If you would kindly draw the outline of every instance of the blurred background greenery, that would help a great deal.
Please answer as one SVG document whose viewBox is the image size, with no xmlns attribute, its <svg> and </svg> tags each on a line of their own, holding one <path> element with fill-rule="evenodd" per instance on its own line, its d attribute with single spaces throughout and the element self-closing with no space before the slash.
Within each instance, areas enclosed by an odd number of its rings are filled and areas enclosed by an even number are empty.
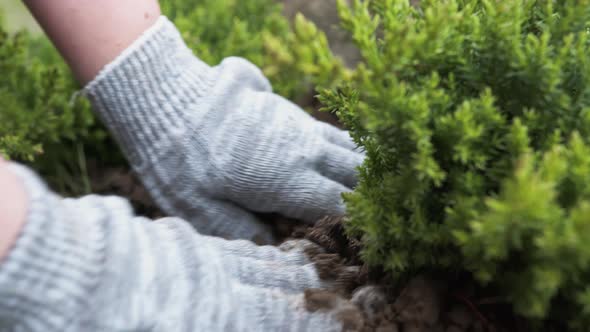
<svg viewBox="0 0 590 332">
<path fill-rule="evenodd" d="M 32 17 L 27 10 L 21 1 L 9 0 L 0 0 L 0 11 L 5 13 L 4 19 L 6 23 L 6 28 L 10 31 L 15 31 L 23 28 L 27 29 L 33 33 L 38 34 L 42 33 L 40 28 Z"/>
</svg>

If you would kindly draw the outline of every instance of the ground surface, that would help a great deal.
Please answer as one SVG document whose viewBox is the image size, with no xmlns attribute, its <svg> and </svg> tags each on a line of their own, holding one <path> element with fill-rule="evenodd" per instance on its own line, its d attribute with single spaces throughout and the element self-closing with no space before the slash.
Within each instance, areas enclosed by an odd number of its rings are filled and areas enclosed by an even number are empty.
<svg viewBox="0 0 590 332">
<path fill-rule="evenodd" d="M 362 314 L 343 317 L 343 322 L 349 331 L 408 332 L 510 332 L 529 331 L 524 321 L 514 317 L 508 304 L 494 295 L 493 291 L 478 289 L 467 276 L 455 276 L 447 280 L 442 280 L 423 274 L 408 280 L 385 272 L 379 268 L 369 267 L 360 260 L 359 253 L 361 246 L 358 240 L 346 236 L 342 223 L 344 219 L 327 217 L 321 220 L 312 228 L 294 234 L 295 237 L 303 237 L 318 245 L 319 249 L 308 250 L 307 254 L 316 264 L 320 277 L 332 285 L 330 290 L 310 290 L 306 291 L 307 308 L 312 311 L 321 310 L 332 311 L 337 307 L 342 306 L 342 301 L 348 300 L 354 303 Z"/>
</svg>

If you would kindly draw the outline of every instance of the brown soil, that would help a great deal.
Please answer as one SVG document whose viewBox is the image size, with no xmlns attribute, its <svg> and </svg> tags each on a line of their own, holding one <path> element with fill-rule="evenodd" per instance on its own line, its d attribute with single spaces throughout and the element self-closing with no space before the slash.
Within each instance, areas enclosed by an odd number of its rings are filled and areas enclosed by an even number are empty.
<svg viewBox="0 0 590 332">
<path fill-rule="evenodd" d="M 346 331 L 445 332 L 479 332 L 528 331 L 523 321 L 515 317 L 511 312 L 509 305 L 483 290 L 479 290 L 472 281 L 465 277 L 451 280 L 437 280 L 427 275 L 421 275 L 405 281 L 396 280 L 393 275 L 378 268 L 369 267 L 361 261 L 359 256 L 361 245 L 357 239 L 352 239 L 345 235 L 343 225 L 343 218 L 326 217 L 312 227 L 293 236 L 309 239 L 320 247 L 307 250 L 308 255 L 316 264 L 320 277 L 331 285 L 329 290 L 310 290 L 306 292 L 307 309 L 311 311 L 320 310 L 334 312 L 340 318 Z"/>
</svg>

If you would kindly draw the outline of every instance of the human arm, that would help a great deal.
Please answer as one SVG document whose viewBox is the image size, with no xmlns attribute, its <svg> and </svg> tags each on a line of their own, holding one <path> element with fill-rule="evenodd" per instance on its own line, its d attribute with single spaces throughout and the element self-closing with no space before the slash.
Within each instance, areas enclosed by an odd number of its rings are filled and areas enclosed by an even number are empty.
<svg viewBox="0 0 590 332">
<path fill-rule="evenodd" d="M 112 0 L 90 1 L 68 0 L 25 0 L 24 2 L 60 52 L 80 82 L 85 84 L 95 77 L 101 68 L 113 60 L 160 17 L 160 9 L 157 0 Z"/>
</svg>

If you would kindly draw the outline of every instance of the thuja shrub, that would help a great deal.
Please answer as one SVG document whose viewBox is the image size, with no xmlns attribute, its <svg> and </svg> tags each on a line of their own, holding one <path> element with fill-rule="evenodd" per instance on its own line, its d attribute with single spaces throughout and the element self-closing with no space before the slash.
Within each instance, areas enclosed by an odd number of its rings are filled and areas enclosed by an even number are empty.
<svg viewBox="0 0 590 332">
<path fill-rule="evenodd" d="M 363 56 L 363 62 L 348 83 L 322 93 L 321 97 L 326 109 L 336 112 L 349 128 L 355 141 L 366 150 L 367 158 L 360 170 L 360 183 L 353 193 L 345 195 L 349 218 L 347 227 L 351 234 L 362 237 L 365 261 L 402 275 L 426 271 L 449 272 L 468 271 L 482 285 L 496 287 L 517 313 L 537 321 L 548 318 L 568 323 L 573 330 L 586 330 L 590 323 L 590 118 L 590 2 L 585 0 L 521 0 L 517 1 L 473 0 L 422 0 L 419 7 L 413 7 L 405 0 L 354 0 L 349 7 L 341 0 L 339 8 L 344 27 L 351 33 Z"/>
<path fill-rule="evenodd" d="M 261 68 L 272 83 L 275 92 L 291 99 L 298 99 L 317 86 L 327 87 L 344 78 L 348 72 L 344 67 L 341 60 L 333 55 L 328 47 L 325 34 L 300 15 L 292 25 L 282 13 L 282 5 L 276 0 L 241 1 L 237 0 L 205 0 L 201 1 L 177 0 L 162 0 L 161 4 L 163 12 L 171 18 L 182 33 L 187 43 L 201 59 L 211 65 L 216 65 L 224 58 L 230 56 L 244 57 Z"/>
</svg>

